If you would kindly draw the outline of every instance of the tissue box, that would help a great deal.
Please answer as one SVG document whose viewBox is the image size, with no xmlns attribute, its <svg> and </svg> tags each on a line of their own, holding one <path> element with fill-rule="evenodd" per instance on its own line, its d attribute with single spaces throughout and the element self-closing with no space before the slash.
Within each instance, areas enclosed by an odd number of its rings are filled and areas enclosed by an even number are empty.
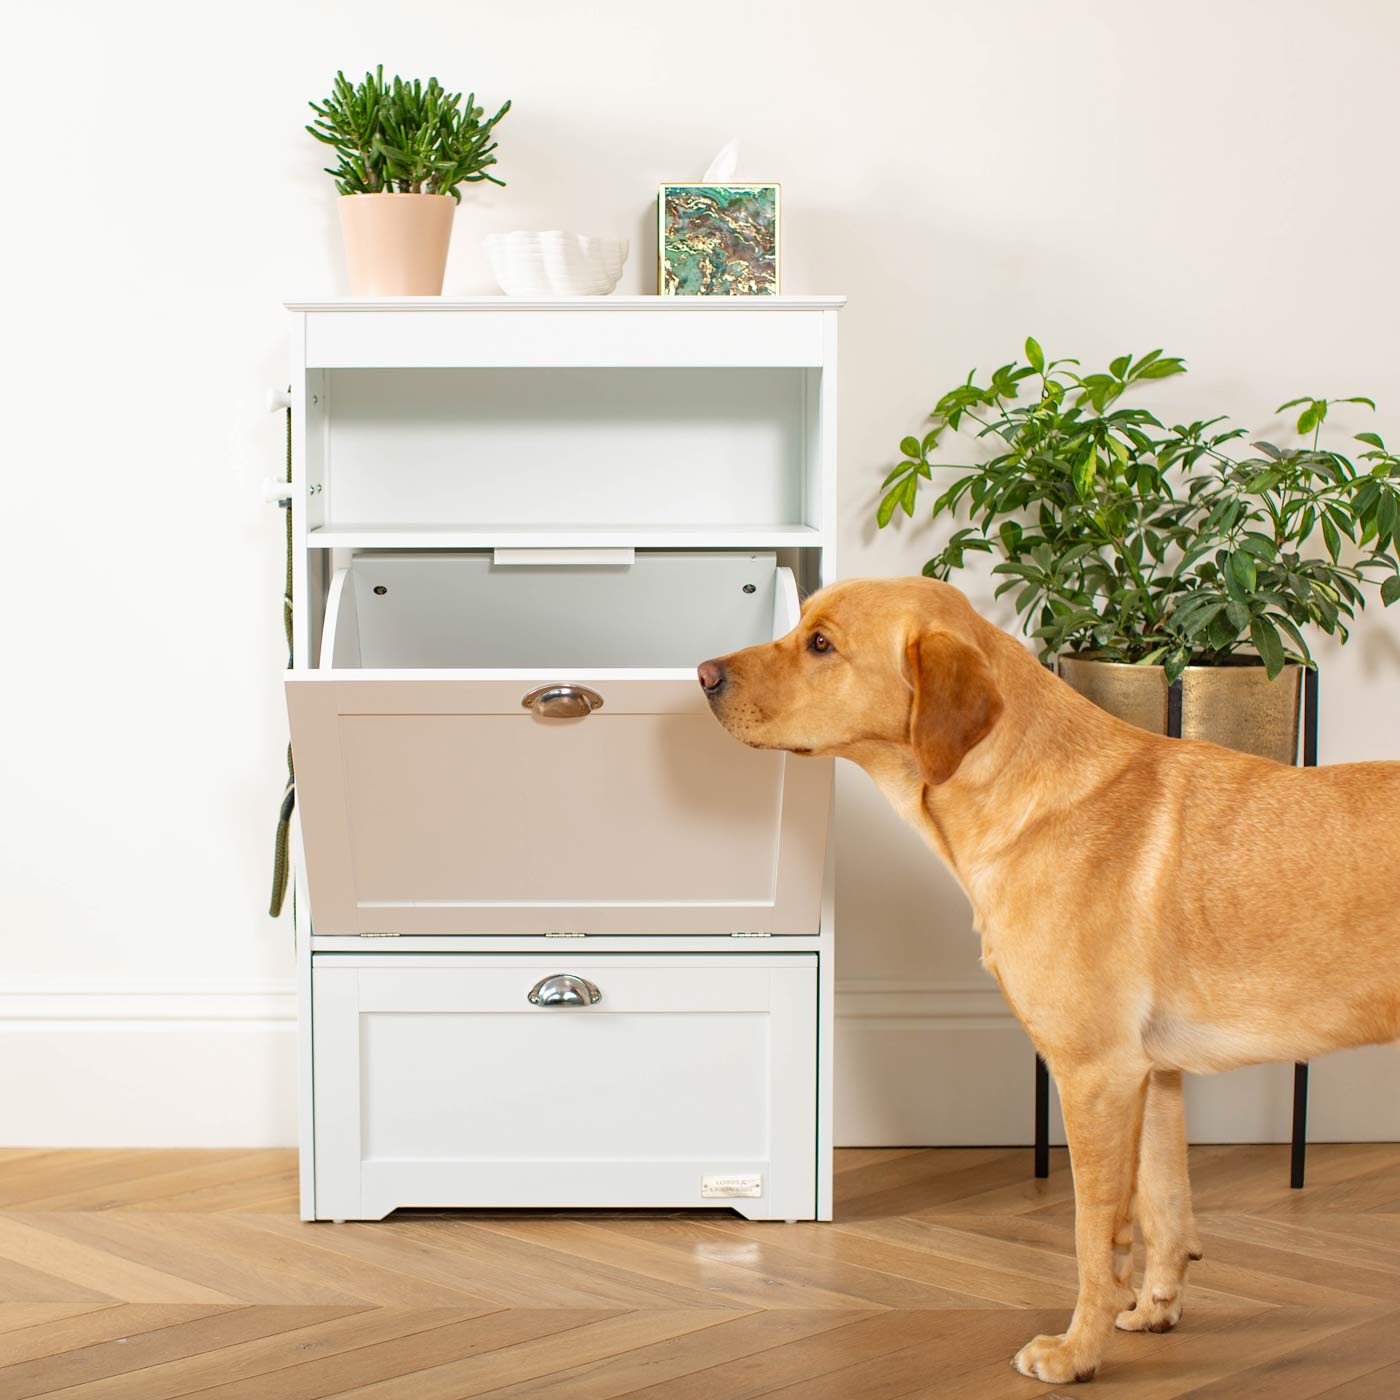
<svg viewBox="0 0 1400 1400">
<path fill-rule="evenodd" d="M 780 187 L 776 184 L 686 184 L 662 184 L 658 198 L 659 292 L 664 296 L 709 295 L 776 295 L 779 291 L 779 223 Z"/>
</svg>

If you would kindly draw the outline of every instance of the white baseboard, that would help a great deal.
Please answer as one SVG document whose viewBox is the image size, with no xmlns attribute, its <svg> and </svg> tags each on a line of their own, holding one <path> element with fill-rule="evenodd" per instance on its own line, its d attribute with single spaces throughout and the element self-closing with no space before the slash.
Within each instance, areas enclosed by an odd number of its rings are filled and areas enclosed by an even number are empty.
<svg viewBox="0 0 1400 1400">
<path fill-rule="evenodd" d="M 10 984 L 0 996 L 0 1146 L 262 1147 L 295 1145 L 296 1136 L 295 994 L 282 984 L 38 983 Z M 856 979 L 839 982 L 836 993 L 836 1142 L 843 1146 L 1027 1144 L 1032 1134 L 1034 1052 L 993 983 Z M 1310 1141 L 1400 1141 L 1400 1050 L 1386 1046 L 1329 1057 L 1311 1067 Z M 1197 1142 L 1285 1142 L 1290 1134 L 1291 1067 L 1270 1065 L 1188 1082 L 1190 1136 Z M 1064 1141 L 1057 1110 L 1052 1111 L 1052 1140 Z"/>
<path fill-rule="evenodd" d="M 992 981 L 921 982 L 893 979 L 838 980 L 836 991 L 836 1143 L 845 1146 L 930 1145 L 1016 1145 L 1030 1143 L 1033 1133 L 1034 1051 Z M 1319 1059 L 1310 1069 L 1309 1141 L 1400 1141 L 1400 1047 L 1374 1047 Z M 1267 1065 L 1187 1081 L 1188 1129 L 1195 1142 L 1284 1142 L 1291 1134 L 1292 1067 Z M 1052 1096 L 1051 1141 L 1064 1142 L 1057 1104 Z"/>
<path fill-rule="evenodd" d="M 294 1145 L 296 1138 L 295 1004 L 293 991 L 281 984 L 112 983 L 10 983 L 0 995 L 0 1055 L 6 1068 L 0 1094 L 0 1145 L 32 1147 L 253 1147 Z"/>
</svg>

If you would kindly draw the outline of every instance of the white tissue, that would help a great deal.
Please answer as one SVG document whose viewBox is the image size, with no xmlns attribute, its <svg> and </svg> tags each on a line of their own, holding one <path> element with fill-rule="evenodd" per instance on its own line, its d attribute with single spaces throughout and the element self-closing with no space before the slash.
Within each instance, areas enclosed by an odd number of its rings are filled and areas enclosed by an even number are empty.
<svg viewBox="0 0 1400 1400">
<path fill-rule="evenodd" d="M 727 184 L 733 181 L 738 164 L 739 150 L 739 142 L 735 139 L 725 144 L 714 157 L 703 175 L 701 183 L 719 185 Z"/>
</svg>

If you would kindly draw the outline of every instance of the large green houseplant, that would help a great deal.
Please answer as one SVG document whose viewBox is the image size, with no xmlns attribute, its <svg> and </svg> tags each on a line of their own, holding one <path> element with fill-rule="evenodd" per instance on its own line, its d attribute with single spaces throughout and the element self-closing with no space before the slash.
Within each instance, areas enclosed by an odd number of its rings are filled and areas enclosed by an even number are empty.
<svg viewBox="0 0 1400 1400">
<path fill-rule="evenodd" d="M 339 164 L 326 169 L 336 182 L 352 292 L 367 295 L 437 295 L 441 290 L 454 213 L 462 184 L 483 181 L 505 184 L 488 170 L 496 163 L 494 129 L 512 105 L 508 101 L 488 120 L 472 94 L 448 93 L 436 79 L 385 82 L 382 65 L 355 85 L 338 72 L 331 94 L 322 102 L 309 104 L 316 115 L 307 132 L 336 151 Z"/>
<path fill-rule="evenodd" d="M 1322 430 L 1332 404 L 1373 404 L 1368 399 L 1294 398 L 1279 411 L 1298 410 L 1296 445 L 1248 442 L 1246 432 L 1219 417 L 1166 425 L 1132 398 L 1144 384 L 1184 373 L 1183 361 L 1159 352 L 1115 358 L 1105 371 L 1082 372 L 1076 360 L 1048 360 L 1034 339 L 1026 341 L 1024 362 L 1008 362 L 979 384 L 976 372 L 938 399 L 924 436 L 903 438 L 900 463 L 886 476 L 876 520 L 883 529 L 899 511 L 913 517 L 922 484 L 950 471 L 933 503 L 932 516 L 965 519 L 924 567 L 925 575 L 948 579 L 977 552 L 994 555 L 999 597 L 1010 592 L 1024 627 L 1047 661 L 1059 658 L 1063 675 L 1102 701 L 1125 686 L 1139 699 L 1126 704 L 1133 719 L 1160 712 L 1167 683 L 1185 674 L 1203 696 L 1210 677 L 1230 667 L 1236 709 L 1241 681 L 1256 688 L 1280 679 L 1296 693 L 1296 666 L 1313 664 L 1307 638 L 1312 629 L 1347 638 L 1350 619 L 1376 589 L 1385 605 L 1400 599 L 1400 463 L 1376 433 L 1359 433 L 1351 457 L 1322 443 Z M 970 433 L 979 447 L 976 462 L 950 466 L 937 459 L 946 438 Z M 1290 738 L 1276 735 L 1251 748 L 1280 755 L 1290 751 Z M 1296 717 L 1296 703 L 1271 707 L 1274 713 Z"/>
</svg>

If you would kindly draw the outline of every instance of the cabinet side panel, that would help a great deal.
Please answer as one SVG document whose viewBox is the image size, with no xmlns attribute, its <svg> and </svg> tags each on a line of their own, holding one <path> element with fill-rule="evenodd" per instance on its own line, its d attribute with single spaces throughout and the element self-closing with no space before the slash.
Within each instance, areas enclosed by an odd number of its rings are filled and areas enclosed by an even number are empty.
<svg viewBox="0 0 1400 1400">
<path fill-rule="evenodd" d="M 773 972 L 770 1032 L 770 1160 L 773 1179 L 768 1196 L 771 1215 L 787 1219 L 812 1219 L 817 1211 L 814 1165 L 817 1137 L 817 974 L 811 967 L 794 967 Z"/>
<path fill-rule="evenodd" d="M 315 1077 L 315 1132 L 316 1216 L 320 1219 L 345 1219 L 359 1217 L 361 1210 L 361 1065 L 358 990 L 360 973 L 354 969 L 312 968 Z"/>
</svg>

